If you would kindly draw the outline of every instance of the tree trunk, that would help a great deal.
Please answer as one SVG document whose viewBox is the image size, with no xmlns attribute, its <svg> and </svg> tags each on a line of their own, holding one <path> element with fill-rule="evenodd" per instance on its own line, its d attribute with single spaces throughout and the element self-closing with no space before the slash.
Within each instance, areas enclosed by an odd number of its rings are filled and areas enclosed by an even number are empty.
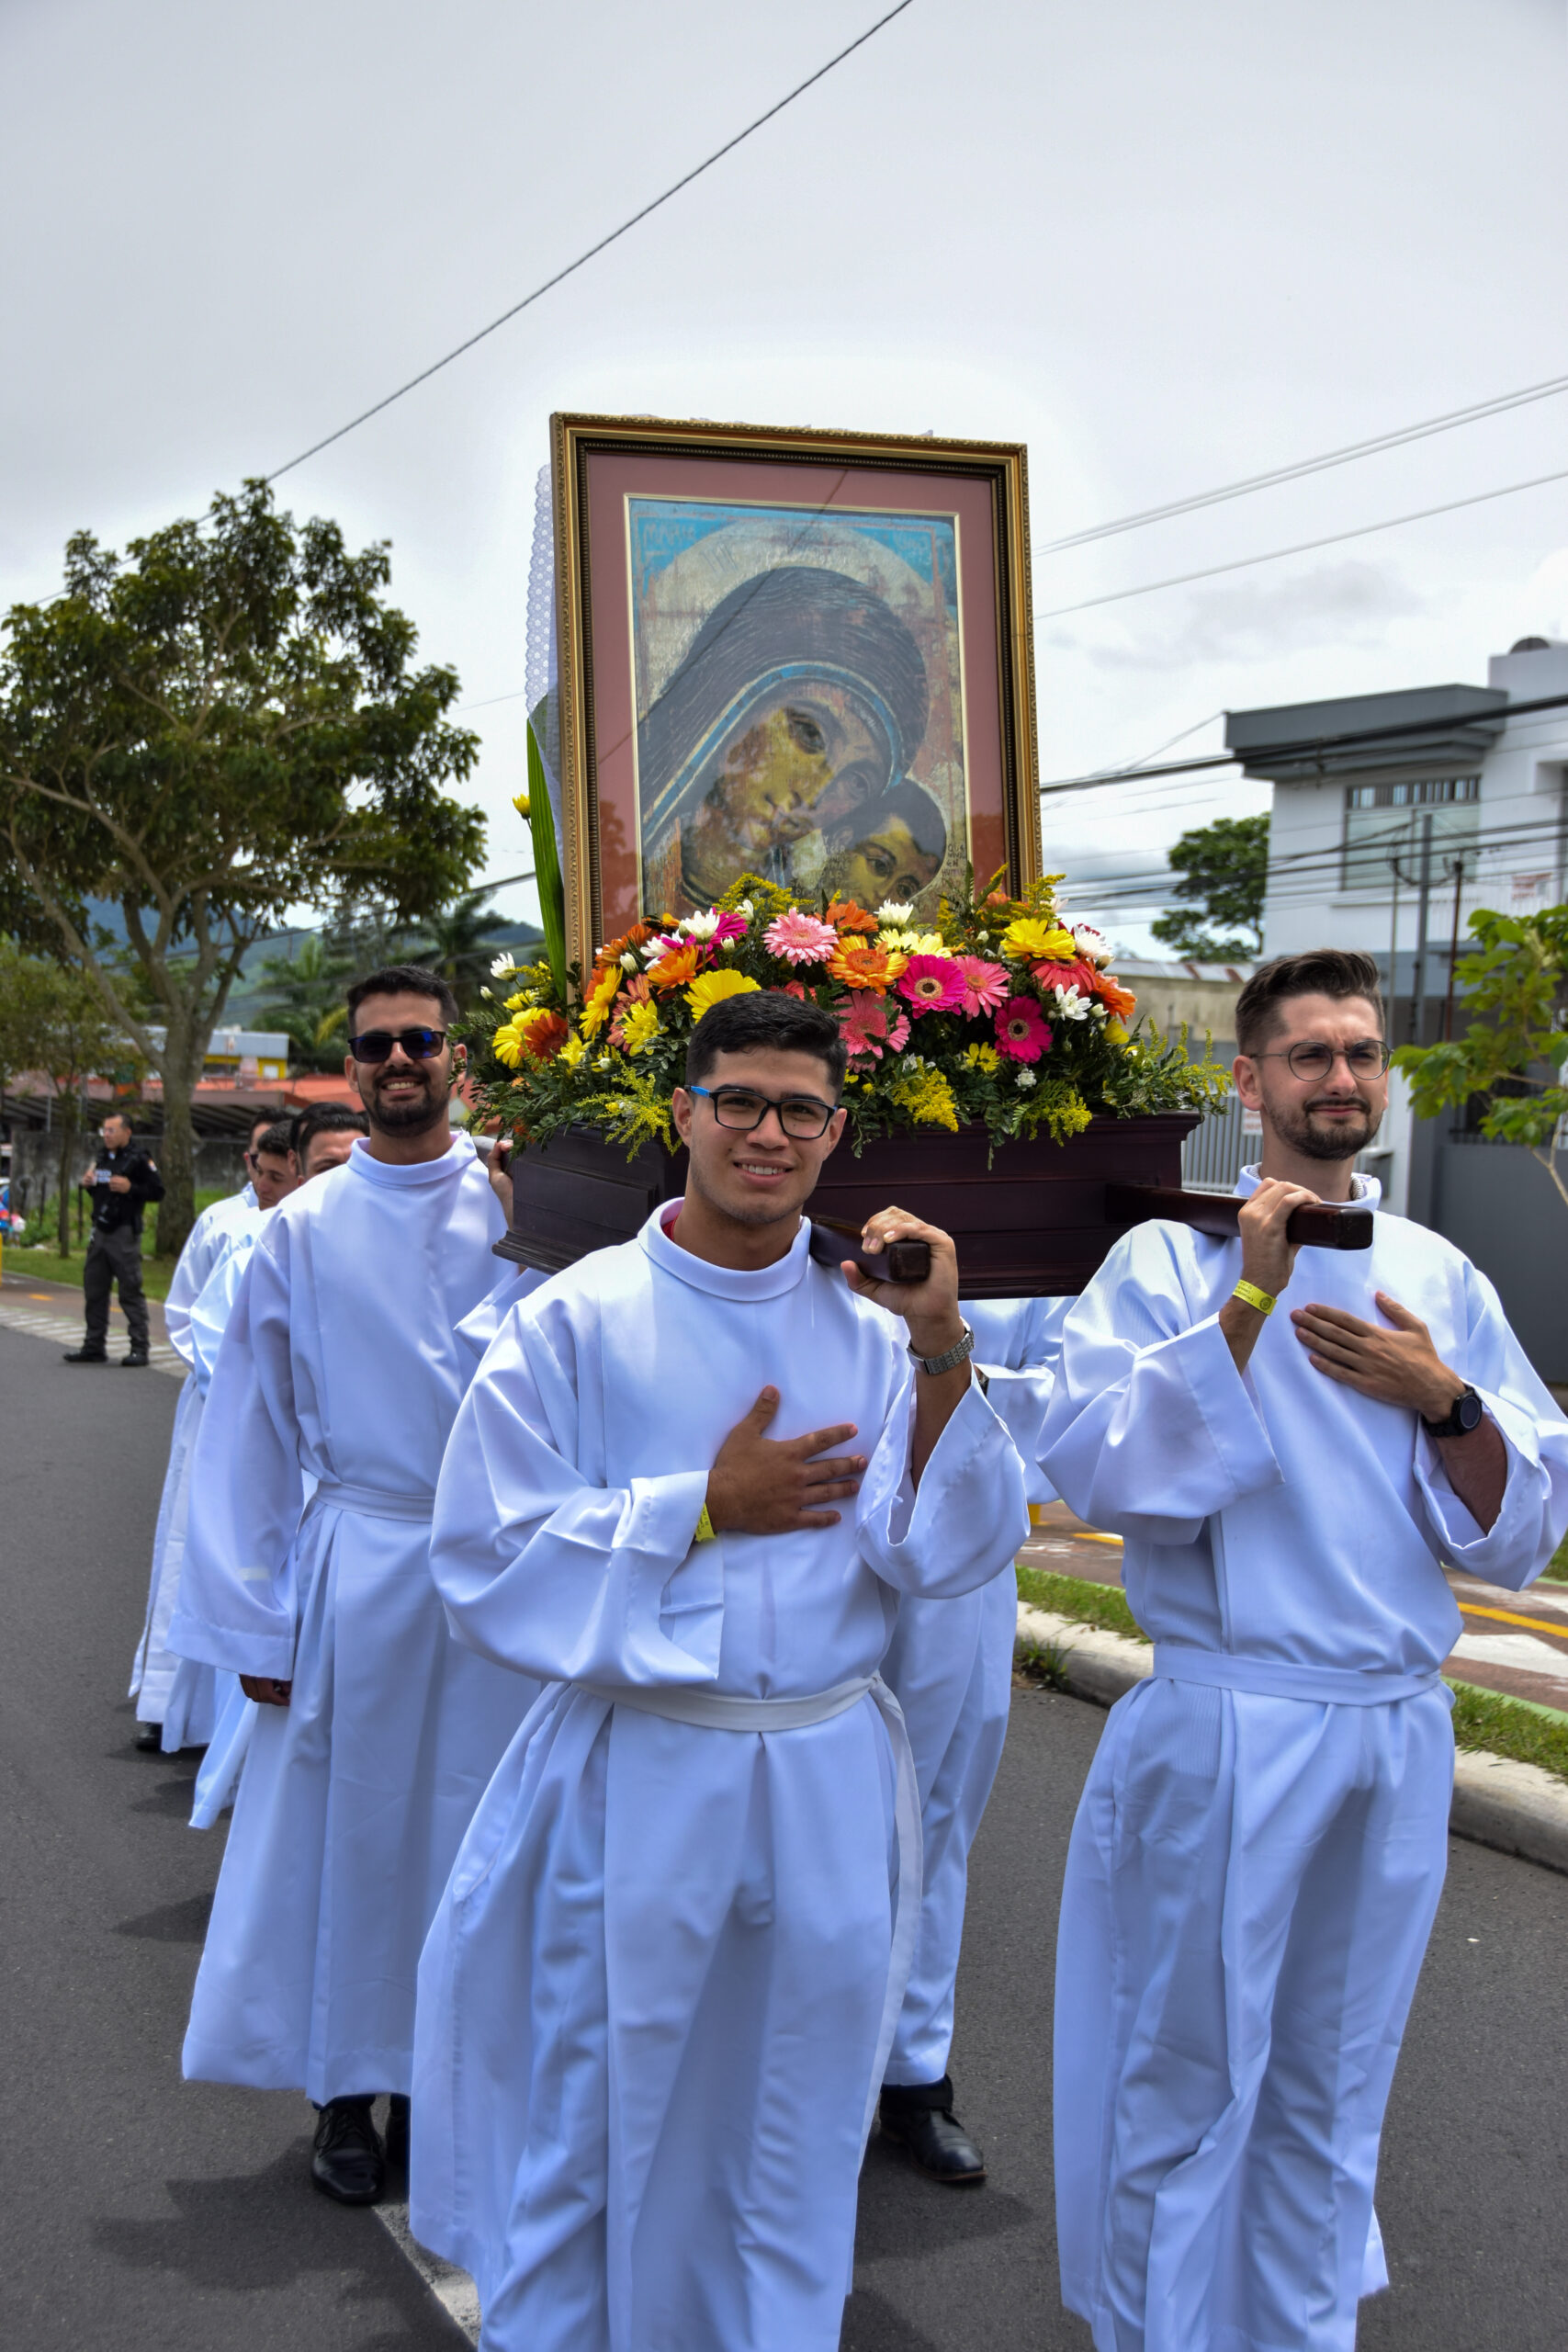
<svg viewBox="0 0 1568 2352">
<path fill-rule="evenodd" d="M 79 1102 L 73 1088 L 70 1092 L 60 1094 L 57 1099 L 61 1114 L 57 1217 L 58 1254 L 63 1259 L 71 1256 L 71 1222 L 73 1206 L 76 1197 L 78 1171 L 76 1165 Z"/>
<path fill-rule="evenodd" d="M 156 1154 L 158 1169 L 165 1186 L 164 1198 L 157 1210 L 154 1248 L 158 1257 L 172 1260 L 179 1255 L 194 1222 L 194 1137 L 191 1117 L 192 1085 L 186 1056 L 172 1050 L 165 1054 L 163 1076 L 164 1134 Z M 171 1034 L 169 1044 L 173 1048 L 175 1041 Z"/>
</svg>

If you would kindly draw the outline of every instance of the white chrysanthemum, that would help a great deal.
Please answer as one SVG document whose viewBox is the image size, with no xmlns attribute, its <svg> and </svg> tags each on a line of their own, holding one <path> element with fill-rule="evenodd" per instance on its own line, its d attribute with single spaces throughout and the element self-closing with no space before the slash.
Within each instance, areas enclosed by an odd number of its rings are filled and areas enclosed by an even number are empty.
<svg viewBox="0 0 1568 2352">
<path fill-rule="evenodd" d="M 635 952 L 627 950 L 619 958 L 620 967 L 628 973 L 635 973 L 637 969 L 637 958 Z"/>
<path fill-rule="evenodd" d="M 1089 1017 L 1089 1004 L 1076 987 L 1055 986 L 1050 992 L 1056 1017 L 1064 1020 L 1081 1021 Z"/>
<path fill-rule="evenodd" d="M 1089 923 L 1076 923 L 1071 926 L 1074 942 L 1080 955 L 1091 961 L 1098 963 L 1108 960 L 1111 951 L 1106 936 L 1095 926 Z"/>
<path fill-rule="evenodd" d="M 877 922 L 883 925 L 900 928 L 908 924 L 912 918 L 913 910 L 912 905 L 904 902 L 883 901 L 875 910 Z"/>
<path fill-rule="evenodd" d="M 490 969 L 492 978 L 504 978 L 513 976 L 519 968 L 510 952 L 502 951 L 492 962 Z"/>
<path fill-rule="evenodd" d="M 1027 1091 L 1032 1089 L 1037 1082 L 1036 1073 L 1031 1069 L 1021 1067 L 1015 1072 L 1016 1084 L 1021 1089 Z"/>
<path fill-rule="evenodd" d="M 720 917 L 716 908 L 701 912 L 695 912 L 681 921 L 677 927 L 678 931 L 694 941 L 704 942 L 711 938 L 718 926 Z"/>
</svg>

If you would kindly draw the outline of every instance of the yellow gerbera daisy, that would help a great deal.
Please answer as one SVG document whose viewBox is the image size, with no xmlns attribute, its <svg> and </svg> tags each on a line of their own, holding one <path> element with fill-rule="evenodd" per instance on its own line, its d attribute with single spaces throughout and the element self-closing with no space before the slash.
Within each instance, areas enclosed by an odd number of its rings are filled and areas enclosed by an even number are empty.
<svg viewBox="0 0 1568 2352">
<path fill-rule="evenodd" d="M 694 1022 L 698 1022 L 716 1003 L 737 994 L 759 990 L 761 984 L 756 979 L 730 969 L 720 969 L 700 973 L 684 993 Z"/>
<path fill-rule="evenodd" d="M 1030 917 L 1015 919 L 1005 929 L 1000 941 L 1001 952 L 1009 960 L 1023 962 L 1061 958 L 1070 961 L 1076 954 L 1072 934 L 1058 923 Z"/>
</svg>

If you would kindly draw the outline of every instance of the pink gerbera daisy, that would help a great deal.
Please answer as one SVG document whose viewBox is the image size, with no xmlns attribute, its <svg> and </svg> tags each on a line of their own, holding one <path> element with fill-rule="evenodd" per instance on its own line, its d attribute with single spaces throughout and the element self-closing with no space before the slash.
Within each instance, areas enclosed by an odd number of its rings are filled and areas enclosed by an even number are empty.
<svg viewBox="0 0 1568 2352">
<path fill-rule="evenodd" d="M 994 1020 L 997 1048 L 1005 1056 L 1021 1062 L 1036 1062 L 1050 1046 L 1053 1034 L 1032 998 L 1014 997 L 999 1008 Z"/>
<path fill-rule="evenodd" d="M 735 910 L 718 911 L 716 923 L 712 935 L 712 944 L 715 949 L 729 942 L 745 936 L 749 929 L 749 919 Z"/>
<path fill-rule="evenodd" d="M 962 1004 L 965 991 L 965 980 L 955 961 L 946 956 L 929 954 L 911 955 L 896 986 L 917 1015 L 951 1010 Z"/>
<path fill-rule="evenodd" d="M 886 1001 L 873 991 L 857 991 L 839 1013 L 841 1036 L 852 1058 L 880 1060 L 885 1046 L 897 1052 L 908 1037 L 908 1018 L 900 1011 L 890 1023 Z"/>
<path fill-rule="evenodd" d="M 764 934 L 764 945 L 773 955 L 795 966 L 824 963 L 837 951 L 840 942 L 835 928 L 799 910 L 789 910 L 771 922 Z"/>
<path fill-rule="evenodd" d="M 1002 966 L 965 954 L 955 958 L 956 967 L 962 976 L 964 990 L 961 1008 L 967 1016 L 974 1017 L 1006 1001 L 1010 985 L 1010 977 Z"/>
</svg>

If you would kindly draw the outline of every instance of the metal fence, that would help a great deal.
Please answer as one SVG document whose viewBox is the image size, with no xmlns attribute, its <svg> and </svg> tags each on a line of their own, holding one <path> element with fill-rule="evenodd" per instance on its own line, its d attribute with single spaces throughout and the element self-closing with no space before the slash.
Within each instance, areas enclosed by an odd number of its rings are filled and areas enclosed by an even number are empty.
<svg viewBox="0 0 1568 2352">
<path fill-rule="evenodd" d="M 1201 1122 L 1184 1145 L 1182 1158 L 1182 1185 L 1231 1193 L 1243 1166 L 1258 1158 L 1261 1136 L 1256 1127 L 1244 1132 L 1244 1110 L 1238 1096 L 1232 1094 Z"/>
</svg>

